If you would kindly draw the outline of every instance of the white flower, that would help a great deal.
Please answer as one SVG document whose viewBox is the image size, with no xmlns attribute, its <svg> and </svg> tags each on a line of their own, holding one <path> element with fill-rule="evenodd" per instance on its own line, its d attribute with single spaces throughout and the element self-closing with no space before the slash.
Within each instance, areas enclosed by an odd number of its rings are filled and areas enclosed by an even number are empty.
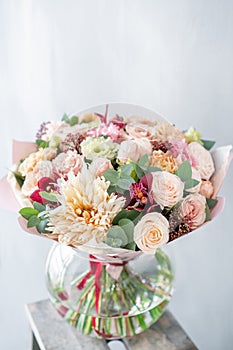
<svg viewBox="0 0 233 350">
<path fill-rule="evenodd" d="M 154 254 L 157 248 L 164 245 L 168 242 L 169 236 L 169 223 L 167 219 L 163 215 L 159 213 L 150 213 L 143 216 L 142 218 L 135 227 L 134 232 L 134 239 L 138 247 L 145 253 L 150 254 Z"/>
<path fill-rule="evenodd" d="M 141 157 L 146 154 L 150 155 L 152 152 L 152 147 L 150 142 L 146 139 L 137 139 L 133 140 L 129 140 L 123 141 L 120 145 L 120 146 L 118 154 L 118 159 L 123 163 L 128 162 L 126 161 L 131 160 L 137 162 L 140 158 Z"/>
<path fill-rule="evenodd" d="M 93 173 L 89 171 L 84 164 L 80 173 L 76 176 L 72 173 L 69 172 L 67 182 L 62 177 L 59 181 L 61 194 L 58 198 L 62 205 L 49 212 L 50 218 L 50 230 L 53 234 L 58 235 L 59 242 L 74 246 L 78 246 L 83 244 L 94 238 L 97 242 L 101 242 L 105 240 L 108 229 L 111 227 L 113 218 L 123 207 L 126 200 L 121 197 L 119 198 L 113 194 L 109 195 L 107 191 L 109 184 L 103 177 L 95 177 Z"/>
<path fill-rule="evenodd" d="M 160 171 L 152 173 L 152 195 L 155 201 L 159 204 L 161 208 L 167 207 L 171 207 L 173 206 L 181 200 L 183 196 L 184 187 L 184 183 L 181 181 L 179 177 L 175 175 L 165 171 Z"/>
<path fill-rule="evenodd" d="M 106 158 L 112 160 L 116 155 L 119 147 L 117 143 L 112 142 L 110 138 L 100 137 L 87 137 L 81 144 L 81 149 L 82 153 L 88 160 L 92 160 L 97 157 Z"/>
<path fill-rule="evenodd" d="M 194 167 L 200 172 L 202 179 L 207 180 L 211 179 L 210 178 L 213 174 L 215 169 L 214 167 L 214 163 L 211 155 L 209 151 L 205 149 L 202 145 L 196 142 L 191 142 L 188 146 L 189 151 L 195 162 Z"/>
</svg>

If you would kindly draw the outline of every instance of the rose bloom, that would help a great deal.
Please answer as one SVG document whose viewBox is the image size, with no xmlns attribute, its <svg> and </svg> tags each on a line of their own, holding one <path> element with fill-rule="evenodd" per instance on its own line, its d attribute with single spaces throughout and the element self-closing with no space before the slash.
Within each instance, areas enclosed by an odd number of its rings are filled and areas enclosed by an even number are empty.
<svg viewBox="0 0 233 350">
<path fill-rule="evenodd" d="M 212 157 L 209 151 L 204 148 L 203 146 L 196 142 L 191 142 L 188 146 L 189 151 L 193 158 L 195 163 L 194 167 L 200 172 L 202 179 L 207 180 L 211 179 L 210 178 L 213 174 L 215 169 Z"/>
<path fill-rule="evenodd" d="M 150 166 L 155 167 L 157 167 L 163 170 L 168 172 L 173 173 L 178 169 L 178 166 L 176 161 L 173 157 L 170 152 L 168 152 L 164 153 L 163 151 L 159 150 L 158 151 L 154 151 L 152 155 L 149 159 Z"/>
<path fill-rule="evenodd" d="M 178 216 L 181 222 L 184 222 L 188 224 L 191 230 L 195 229 L 204 223 L 206 218 L 206 198 L 200 194 L 195 193 L 197 194 L 191 194 L 184 198 L 181 203 L 178 210 L 179 211 Z"/>
<path fill-rule="evenodd" d="M 155 213 L 150 213 L 143 216 L 142 218 L 135 227 L 134 232 L 134 239 L 139 249 L 148 254 L 155 254 L 157 248 L 164 245 L 168 242 L 169 236 L 169 222 L 162 214 L 154 212 Z"/>
<path fill-rule="evenodd" d="M 207 180 L 202 180 L 200 187 L 200 194 L 201 194 L 207 198 L 211 198 L 214 192 L 213 183 L 212 185 L 211 181 Z"/>
<path fill-rule="evenodd" d="M 83 157 L 78 154 L 74 151 L 68 150 L 67 152 L 63 152 L 59 154 L 56 158 L 52 160 L 53 172 L 60 177 L 64 177 L 71 171 L 76 175 L 80 170 L 83 164 Z"/>
<path fill-rule="evenodd" d="M 113 167 L 110 161 L 111 160 L 109 160 L 105 158 L 95 158 L 92 162 L 89 167 L 89 169 L 96 177 L 98 176 L 102 176 L 102 174 L 108 170 L 110 168 L 112 169 Z"/>
<path fill-rule="evenodd" d="M 38 187 L 38 182 L 41 178 L 46 177 L 51 177 L 52 175 L 52 164 L 51 162 L 46 160 L 47 161 L 39 161 L 33 169 L 33 170 L 27 173 L 24 183 L 21 189 L 22 193 L 26 196 L 30 196 Z"/>
<path fill-rule="evenodd" d="M 129 135 L 131 137 L 135 139 L 145 138 L 149 139 L 153 139 L 154 137 L 155 131 L 155 127 L 147 124 L 139 123 L 135 123 L 137 124 L 132 124 L 126 125 L 126 131 Z"/>
<path fill-rule="evenodd" d="M 118 153 L 118 158 L 120 162 L 125 163 L 129 160 L 131 160 L 137 162 L 142 156 L 146 154 L 150 155 L 152 152 L 152 147 L 150 142 L 146 139 L 139 139 L 137 140 L 129 140 L 123 141 L 120 145 L 120 147 Z"/>
<path fill-rule="evenodd" d="M 33 171 L 38 162 L 43 161 L 50 160 L 56 157 L 57 152 L 56 148 L 49 147 L 47 148 L 41 148 L 36 152 L 30 154 L 20 165 L 18 169 L 19 172 L 24 176 L 26 176 L 29 172 Z"/>
<path fill-rule="evenodd" d="M 153 140 L 162 142 L 165 141 L 180 140 L 184 139 L 185 136 L 184 135 L 180 130 L 173 125 L 168 122 L 161 120 L 159 120 L 156 125 L 155 128 L 155 136 Z"/>
<path fill-rule="evenodd" d="M 175 175 L 165 171 L 160 171 L 152 173 L 152 195 L 155 201 L 159 204 L 161 208 L 174 206 L 177 203 L 183 198 L 184 184 L 180 179 L 179 177 Z"/>
</svg>

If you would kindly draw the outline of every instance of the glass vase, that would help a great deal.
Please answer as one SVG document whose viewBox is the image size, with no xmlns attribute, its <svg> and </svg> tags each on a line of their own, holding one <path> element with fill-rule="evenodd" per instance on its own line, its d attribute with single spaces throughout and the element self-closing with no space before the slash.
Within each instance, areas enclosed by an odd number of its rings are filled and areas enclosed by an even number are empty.
<svg viewBox="0 0 233 350">
<path fill-rule="evenodd" d="M 170 260 L 163 250 L 158 249 L 155 255 L 136 254 L 133 258 L 115 259 L 111 257 L 100 257 L 81 252 L 71 247 L 55 244 L 49 254 L 46 266 L 46 281 L 50 299 L 59 313 L 65 320 L 84 334 L 89 334 L 108 339 L 116 339 L 133 336 L 145 330 L 158 320 L 162 314 L 172 295 L 173 287 L 173 273 Z"/>
</svg>

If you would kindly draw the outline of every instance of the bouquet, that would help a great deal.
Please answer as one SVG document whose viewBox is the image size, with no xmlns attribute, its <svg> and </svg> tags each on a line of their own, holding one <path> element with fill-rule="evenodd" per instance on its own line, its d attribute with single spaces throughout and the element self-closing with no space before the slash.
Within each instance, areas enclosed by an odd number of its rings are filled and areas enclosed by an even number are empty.
<svg viewBox="0 0 233 350">
<path fill-rule="evenodd" d="M 203 139 L 198 131 L 192 128 L 182 131 L 159 116 L 155 118 L 147 118 L 143 116 L 108 115 L 108 104 L 104 113 L 90 112 L 79 115 L 64 115 L 60 122 L 47 121 L 41 124 L 34 143 L 14 143 L 14 165 L 8 175 L 8 181 L 20 206 L 20 214 L 19 223 L 25 231 L 47 237 L 58 242 L 89 253 L 92 258 L 106 256 L 115 263 L 115 269 L 105 269 L 96 263 L 91 262 L 91 269 L 72 282 L 78 289 L 91 294 L 88 306 L 88 311 L 94 306 L 90 301 L 94 297 L 93 302 L 98 312 L 101 307 L 100 294 L 105 295 L 105 305 L 109 306 L 113 291 L 111 280 L 102 292 L 99 284 L 100 278 L 107 281 L 107 272 L 113 280 L 117 280 L 118 288 L 114 298 L 129 309 L 136 292 L 140 291 L 141 284 L 133 277 L 128 287 L 129 296 L 125 295 L 122 279 L 124 274 L 130 275 L 123 267 L 122 261 L 129 260 L 141 253 L 157 255 L 158 260 L 162 257 L 161 247 L 197 229 L 216 216 L 224 207 L 224 200 L 217 195 L 225 177 L 231 158 L 231 146 L 222 147 L 210 151 L 216 142 Z M 76 303 L 79 307 L 79 314 L 76 309 L 68 318 L 88 334 L 92 326 L 99 335 L 110 334 L 112 325 L 100 327 L 94 318 L 85 321 L 79 319 L 80 310 L 87 309 L 87 300 L 79 296 Z M 60 299 L 66 299 L 66 290 L 60 286 L 59 291 Z M 161 287 L 156 293 L 164 298 L 166 290 Z M 135 334 L 135 328 L 129 323 L 130 332 L 125 335 Z M 6 184 L 5 178 L 1 184 L 1 192 Z M 61 312 L 64 316 L 68 310 L 63 308 Z M 168 267 L 164 276 L 169 279 L 168 272 Z M 139 323 L 145 322 L 138 316 Z M 123 287 L 119 289 L 121 282 Z"/>
</svg>

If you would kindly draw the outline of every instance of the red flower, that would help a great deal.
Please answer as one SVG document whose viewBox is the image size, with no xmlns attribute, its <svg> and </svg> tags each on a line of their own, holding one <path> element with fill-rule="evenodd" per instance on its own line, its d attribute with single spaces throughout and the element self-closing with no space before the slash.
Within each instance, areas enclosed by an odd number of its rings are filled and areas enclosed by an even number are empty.
<svg viewBox="0 0 233 350">
<path fill-rule="evenodd" d="M 46 203 L 50 202 L 49 201 L 41 197 L 40 192 L 44 191 L 46 192 L 50 192 L 57 189 L 57 185 L 55 184 L 53 179 L 48 177 L 42 177 L 38 182 L 38 189 L 33 192 L 30 197 L 32 200 L 42 204 Z"/>
</svg>

